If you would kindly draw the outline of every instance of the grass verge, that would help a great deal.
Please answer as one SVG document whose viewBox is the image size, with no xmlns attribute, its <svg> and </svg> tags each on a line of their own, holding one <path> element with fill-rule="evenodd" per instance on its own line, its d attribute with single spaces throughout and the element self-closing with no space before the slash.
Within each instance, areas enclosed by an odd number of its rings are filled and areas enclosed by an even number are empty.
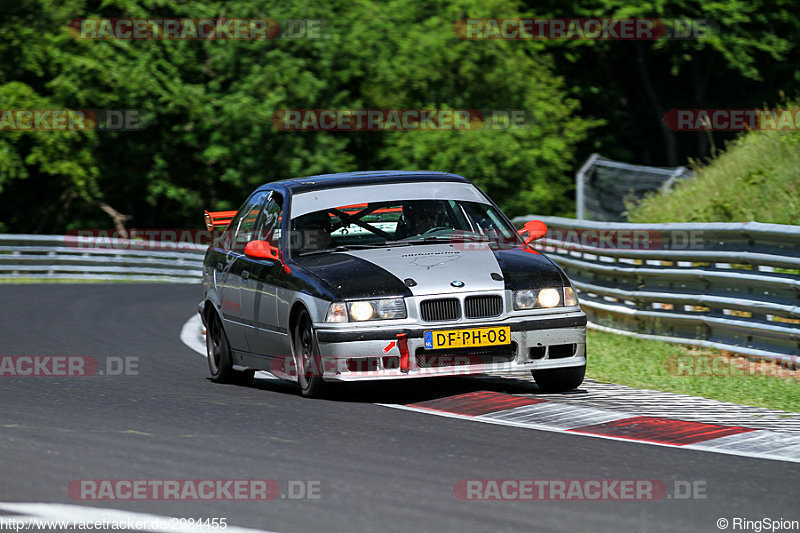
<svg viewBox="0 0 800 533">
<path fill-rule="evenodd" d="M 587 377 L 600 381 L 620 384 L 638 388 L 671 392 L 703 397 L 717 400 L 800 413 L 800 370 L 789 371 L 771 363 L 754 363 L 743 357 L 733 357 L 717 350 L 693 347 L 608 333 L 589 329 L 587 333 L 588 358 Z"/>
</svg>

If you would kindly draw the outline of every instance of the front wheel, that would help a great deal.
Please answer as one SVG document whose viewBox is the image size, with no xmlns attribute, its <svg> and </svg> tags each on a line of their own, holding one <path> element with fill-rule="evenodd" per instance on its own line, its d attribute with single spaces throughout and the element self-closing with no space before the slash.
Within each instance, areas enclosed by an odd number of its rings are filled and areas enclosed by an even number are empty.
<svg viewBox="0 0 800 533">
<path fill-rule="evenodd" d="M 323 369 L 313 324 L 307 311 L 303 310 L 298 318 L 294 334 L 294 347 L 298 379 L 301 395 L 310 398 L 319 398 L 324 396 L 326 391 L 326 384 L 322 377 Z"/>
<path fill-rule="evenodd" d="M 580 386 L 583 381 L 585 374 L 586 364 L 582 366 L 536 370 L 531 371 L 533 377 L 540 389 L 544 392 L 550 392 L 554 393 L 572 390 Z"/>
<path fill-rule="evenodd" d="M 220 320 L 216 313 L 212 313 L 208 321 L 208 325 L 206 329 L 206 339 L 208 363 L 212 381 L 219 383 L 233 383 L 243 385 L 248 385 L 252 384 L 254 376 L 254 370 L 240 371 L 234 370 L 232 364 L 232 357 L 228 341 Z"/>
</svg>

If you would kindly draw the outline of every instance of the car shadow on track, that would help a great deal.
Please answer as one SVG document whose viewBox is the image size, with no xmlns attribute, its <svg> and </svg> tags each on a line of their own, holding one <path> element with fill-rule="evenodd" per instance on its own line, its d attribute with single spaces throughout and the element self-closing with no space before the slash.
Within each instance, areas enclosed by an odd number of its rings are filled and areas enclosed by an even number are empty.
<svg viewBox="0 0 800 533">
<path fill-rule="evenodd" d="M 329 384 L 325 400 L 345 402 L 401 404 L 410 404 L 478 391 L 489 391 L 509 394 L 541 396 L 550 399 L 568 395 L 585 395 L 588 391 L 580 389 L 558 394 L 543 394 L 532 379 L 518 378 L 505 378 L 493 376 L 469 376 L 467 377 L 452 377 L 409 379 L 393 381 L 379 381 Z M 257 377 L 251 387 L 267 391 L 299 395 L 297 383 L 273 379 L 261 379 Z"/>
</svg>

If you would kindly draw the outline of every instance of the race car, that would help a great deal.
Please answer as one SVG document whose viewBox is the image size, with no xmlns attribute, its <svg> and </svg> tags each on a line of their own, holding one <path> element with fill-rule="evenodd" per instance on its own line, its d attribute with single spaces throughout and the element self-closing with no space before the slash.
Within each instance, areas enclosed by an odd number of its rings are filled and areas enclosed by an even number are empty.
<svg viewBox="0 0 800 533">
<path fill-rule="evenodd" d="M 424 171 L 384 171 L 329 174 L 267 183 L 254 191 L 237 211 L 205 212 L 208 229 L 225 228 L 205 253 L 203 272 L 203 299 L 198 308 L 206 331 L 209 370 L 214 381 L 250 383 L 256 370 L 264 370 L 282 378 L 298 382 L 302 396 L 322 397 L 334 382 L 469 375 L 528 370 L 542 390 L 552 392 L 571 390 L 582 384 L 586 363 L 586 319 L 570 281 L 555 263 L 530 245 L 548 231 L 542 221 L 529 221 L 518 231 L 489 197 L 469 180 L 456 174 Z"/>
</svg>

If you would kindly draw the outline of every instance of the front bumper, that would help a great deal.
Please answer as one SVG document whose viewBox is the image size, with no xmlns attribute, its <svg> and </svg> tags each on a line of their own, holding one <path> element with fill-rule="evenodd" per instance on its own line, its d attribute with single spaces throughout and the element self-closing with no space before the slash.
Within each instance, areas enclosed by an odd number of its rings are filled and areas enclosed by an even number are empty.
<svg viewBox="0 0 800 533">
<path fill-rule="evenodd" d="M 490 321 L 461 322 L 457 324 L 415 325 L 408 327 L 376 326 L 343 328 L 320 323 L 316 326 L 321 362 L 319 368 L 325 381 L 355 381 L 469 375 L 515 371 L 524 371 L 581 366 L 586 364 L 586 316 L 581 310 L 532 316 L 512 317 Z M 424 350 L 424 331 L 491 327 L 509 326 L 511 330 L 511 345 L 488 349 Z M 399 334 L 405 334 L 408 351 L 408 369 L 401 368 L 399 362 L 402 355 L 398 339 Z"/>
</svg>

